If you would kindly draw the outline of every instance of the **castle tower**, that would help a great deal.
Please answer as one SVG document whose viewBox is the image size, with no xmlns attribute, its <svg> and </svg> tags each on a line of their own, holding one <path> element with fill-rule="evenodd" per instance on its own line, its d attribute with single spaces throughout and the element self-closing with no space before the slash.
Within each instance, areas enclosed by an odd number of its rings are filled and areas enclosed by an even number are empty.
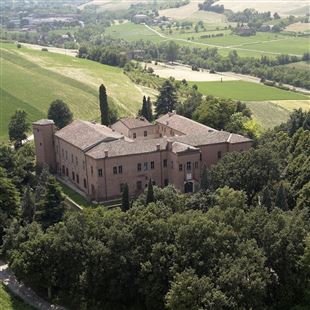
<svg viewBox="0 0 310 310">
<path fill-rule="evenodd" d="M 37 166 L 42 167 L 47 164 L 52 172 L 56 172 L 56 160 L 55 156 L 54 135 L 55 131 L 56 131 L 53 120 L 43 119 L 33 123 L 33 130 L 35 146 L 36 160 Z"/>
</svg>

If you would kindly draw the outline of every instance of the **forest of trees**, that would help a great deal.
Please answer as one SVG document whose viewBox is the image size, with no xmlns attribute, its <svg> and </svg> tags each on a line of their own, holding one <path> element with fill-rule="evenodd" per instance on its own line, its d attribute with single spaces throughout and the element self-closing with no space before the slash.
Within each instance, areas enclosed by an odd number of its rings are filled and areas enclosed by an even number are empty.
<svg viewBox="0 0 310 310">
<path fill-rule="evenodd" d="M 306 309 L 309 304 L 310 248 L 310 222 L 309 217 L 310 195 L 310 113 L 298 110 L 293 112 L 288 122 L 263 134 L 256 142 L 255 147 L 243 153 L 229 153 L 215 166 L 210 169 L 204 169 L 199 192 L 190 196 L 179 193 L 171 186 L 161 189 L 156 187 L 148 190 L 131 203 L 124 197 L 127 207 L 110 210 L 100 207 L 79 212 L 64 211 L 63 195 L 57 182 L 45 169 L 41 172 L 35 169 L 33 144 L 27 143 L 15 149 L 8 145 L 0 145 L 0 217 L 2 252 L 18 277 L 44 297 L 76 309 L 169 309 L 173 310 L 220 309 L 292 309 Z M 235 106 L 243 115 L 248 114 L 245 106 Z"/>
</svg>

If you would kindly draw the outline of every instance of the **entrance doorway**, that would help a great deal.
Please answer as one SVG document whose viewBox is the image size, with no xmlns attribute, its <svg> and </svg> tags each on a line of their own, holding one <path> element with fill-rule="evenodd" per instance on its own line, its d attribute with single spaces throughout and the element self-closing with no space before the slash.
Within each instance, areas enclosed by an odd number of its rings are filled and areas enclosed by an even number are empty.
<svg viewBox="0 0 310 310">
<path fill-rule="evenodd" d="M 187 193 L 192 193 L 193 191 L 193 182 L 187 182 L 186 184 L 185 182 L 184 188 L 184 192 Z"/>
</svg>

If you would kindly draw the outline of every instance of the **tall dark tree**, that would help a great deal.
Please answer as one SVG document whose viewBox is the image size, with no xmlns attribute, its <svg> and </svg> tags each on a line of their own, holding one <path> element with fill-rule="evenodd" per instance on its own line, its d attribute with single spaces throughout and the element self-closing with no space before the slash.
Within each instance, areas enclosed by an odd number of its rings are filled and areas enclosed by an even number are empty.
<svg viewBox="0 0 310 310">
<path fill-rule="evenodd" d="M 149 122 L 150 120 L 150 123 L 153 119 L 153 111 L 151 99 L 149 96 L 147 99 L 147 104 L 148 118 L 147 118 Z"/>
<path fill-rule="evenodd" d="M 310 111 L 308 111 L 305 117 L 305 119 L 303 125 L 303 129 L 306 130 L 310 130 Z"/>
<path fill-rule="evenodd" d="M 110 118 L 108 100 L 105 86 L 102 83 L 99 88 L 99 99 L 101 115 L 101 123 L 102 125 L 109 126 L 110 124 Z"/>
<path fill-rule="evenodd" d="M 27 121 L 27 114 L 25 111 L 21 110 L 17 110 L 11 118 L 8 126 L 9 136 L 10 141 L 14 143 L 15 148 L 19 148 L 22 144 L 22 140 L 25 140 L 27 137 L 26 132 L 30 129 L 30 125 Z"/>
<path fill-rule="evenodd" d="M 146 199 L 146 204 L 147 204 L 151 203 L 155 201 L 154 197 L 154 193 L 152 179 L 150 178 L 149 180 Z"/>
<path fill-rule="evenodd" d="M 149 116 L 148 118 L 148 113 L 147 100 L 145 96 L 143 96 L 143 100 L 141 112 L 140 114 L 146 119 L 148 120 Z"/>
<path fill-rule="evenodd" d="M 34 219 L 35 207 L 34 199 L 32 194 L 30 186 L 27 186 L 22 199 L 22 221 L 26 224 L 31 223 L 33 220 Z"/>
<path fill-rule="evenodd" d="M 170 80 L 166 80 L 163 84 L 161 88 L 155 104 L 156 108 L 156 112 L 157 116 L 165 114 L 169 112 L 172 112 L 176 107 L 177 103 L 177 99 L 175 91 L 175 87 L 173 85 Z"/>
<path fill-rule="evenodd" d="M 272 207 L 272 201 L 269 189 L 268 187 L 265 187 L 262 192 L 262 194 L 261 201 L 262 205 L 266 207 L 268 211 L 271 211 Z"/>
<path fill-rule="evenodd" d="M 65 209 L 64 204 L 64 197 L 61 189 L 54 176 L 49 176 L 46 187 L 46 193 L 44 197 L 38 205 L 35 216 L 37 220 L 41 223 L 43 228 L 46 229 L 50 226 L 54 224 L 59 222 L 62 218 L 64 214 Z"/>
<path fill-rule="evenodd" d="M 70 110 L 67 104 L 61 100 L 57 99 L 51 103 L 48 112 L 48 119 L 49 119 L 53 120 L 57 128 L 62 128 L 66 126 L 72 122 L 73 118 L 73 114 Z"/>
<path fill-rule="evenodd" d="M 125 212 L 129 210 L 130 206 L 130 205 L 129 188 L 127 183 L 125 183 L 123 187 L 122 196 L 122 204 L 121 208 L 123 212 Z"/>
<path fill-rule="evenodd" d="M 177 58 L 178 54 L 178 50 L 179 46 L 173 41 L 170 41 L 168 44 L 166 54 L 166 59 L 171 62 L 173 63 Z"/>
<path fill-rule="evenodd" d="M 200 183 L 201 190 L 205 191 L 209 189 L 210 187 L 210 174 L 206 166 L 204 165 L 201 176 L 201 185 Z"/>
<path fill-rule="evenodd" d="M 276 195 L 275 206 L 285 211 L 289 210 L 288 209 L 287 197 L 286 190 L 282 182 L 279 187 Z"/>
</svg>

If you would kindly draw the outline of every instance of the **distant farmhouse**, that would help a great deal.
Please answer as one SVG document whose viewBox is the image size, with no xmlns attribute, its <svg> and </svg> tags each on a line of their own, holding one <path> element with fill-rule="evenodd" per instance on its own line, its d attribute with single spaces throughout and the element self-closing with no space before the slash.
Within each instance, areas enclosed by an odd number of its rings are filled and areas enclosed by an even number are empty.
<svg viewBox="0 0 310 310">
<path fill-rule="evenodd" d="M 56 132 L 53 120 L 41 120 L 33 123 L 37 165 L 42 166 L 47 164 L 53 172 L 70 183 L 76 190 L 84 193 L 89 199 L 100 202 L 117 198 L 121 196 L 124 184 L 128 183 L 130 195 L 135 196 L 142 192 L 147 186 L 150 178 L 156 186 L 164 187 L 171 183 L 181 191 L 187 193 L 194 192 L 199 189 L 202 169 L 217 163 L 226 153 L 231 152 L 248 150 L 252 144 L 252 140 L 236 134 L 216 130 L 174 113 L 169 113 L 159 118 L 153 124 L 142 118 L 122 118 L 109 128 L 105 126 L 92 122 L 77 120 Z"/>
</svg>

